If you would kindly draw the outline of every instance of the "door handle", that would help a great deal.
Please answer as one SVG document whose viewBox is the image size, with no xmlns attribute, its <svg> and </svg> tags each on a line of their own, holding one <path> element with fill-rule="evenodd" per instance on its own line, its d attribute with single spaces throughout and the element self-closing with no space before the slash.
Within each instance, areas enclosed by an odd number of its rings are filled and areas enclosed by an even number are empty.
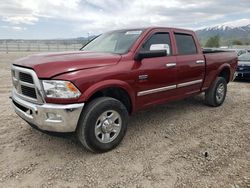
<svg viewBox="0 0 250 188">
<path fill-rule="evenodd" d="M 176 67 L 176 63 L 167 63 L 166 66 L 167 68 Z"/>
<path fill-rule="evenodd" d="M 204 64 L 206 62 L 203 60 L 198 60 L 197 59 L 196 64 Z"/>
</svg>

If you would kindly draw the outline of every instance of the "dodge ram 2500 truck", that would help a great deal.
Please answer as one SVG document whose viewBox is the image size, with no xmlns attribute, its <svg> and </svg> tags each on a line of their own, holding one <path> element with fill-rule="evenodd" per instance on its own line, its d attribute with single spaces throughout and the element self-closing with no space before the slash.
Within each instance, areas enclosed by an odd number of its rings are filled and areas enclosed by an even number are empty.
<svg viewBox="0 0 250 188">
<path fill-rule="evenodd" d="M 78 51 L 32 55 L 18 60 L 13 63 L 11 68 L 13 83 L 12 100 L 15 111 L 18 115 L 32 126 L 44 131 L 59 132 L 75 132 L 77 137 L 83 146 L 94 152 L 104 152 L 112 149 L 118 145 L 124 137 L 127 127 L 129 115 L 147 107 L 199 94 L 205 92 L 205 103 L 214 107 L 220 106 L 225 100 L 228 83 L 233 80 L 237 64 L 237 55 L 233 52 L 203 51 L 194 32 L 187 30 L 171 28 L 154 27 L 152 28 L 143 28 L 111 31 L 103 34 L 91 41 Z"/>
</svg>

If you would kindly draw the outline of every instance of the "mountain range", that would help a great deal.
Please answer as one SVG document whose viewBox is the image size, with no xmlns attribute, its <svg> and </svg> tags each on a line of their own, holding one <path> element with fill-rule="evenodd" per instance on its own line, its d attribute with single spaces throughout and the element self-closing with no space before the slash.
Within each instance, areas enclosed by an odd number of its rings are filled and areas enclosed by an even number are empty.
<svg viewBox="0 0 250 188">
<path fill-rule="evenodd" d="M 250 23 L 248 24 L 239 26 L 231 24 L 226 24 L 218 25 L 213 27 L 209 27 L 202 29 L 196 31 L 197 34 L 200 41 L 202 45 L 205 45 L 207 41 L 210 37 L 219 36 L 220 38 L 220 45 L 226 45 L 228 46 L 234 44 L 236 41 L 241 43 L 244 45 L 250 45 Z"/>
</svg>

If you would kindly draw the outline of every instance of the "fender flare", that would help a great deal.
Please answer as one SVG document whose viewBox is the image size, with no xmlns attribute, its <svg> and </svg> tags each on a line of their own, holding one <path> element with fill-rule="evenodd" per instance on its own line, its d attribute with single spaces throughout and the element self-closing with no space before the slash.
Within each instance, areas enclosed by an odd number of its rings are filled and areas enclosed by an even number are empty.
<svg viewBox="0 0 250 188">
<path fill-rule="evenodd" d="M 91 86 L 87 89 L 84 92 L 82 96 L 79 100 L 81 102 L 86 101 L 90 98 L 97 92 L 104 89 L 114 87 L 123 89 L 128 95 L 131 101 L 132 109 L 134 109 L 135 105 L 135 95 L 134 91 L 130 85 L 126 82 L 125 81 L 117 80 L 111 79 L 113 80 L 107 80 L 98 82 Z"/>
<path fill-rule="evenodd" d="M 218 69 L 218 70 L 214 78 L 213 79 L 212 84 L 215 80 L 224 69 L 228 69 L 229 71 L 229 82 L 231 79 L 231 74 L 232 76 L 231 70 L 231 66 L 228 64 L 222 64 Z"/>
</svg>

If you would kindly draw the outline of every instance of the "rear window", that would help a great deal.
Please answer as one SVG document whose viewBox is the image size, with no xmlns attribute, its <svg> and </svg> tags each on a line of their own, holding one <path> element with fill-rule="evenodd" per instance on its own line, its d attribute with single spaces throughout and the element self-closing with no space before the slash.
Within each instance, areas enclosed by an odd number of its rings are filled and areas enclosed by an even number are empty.
<svg viewBox="0 0 250 188">
<path fill-rule="evenodd" d="M 187 34 L 175 33 L 175 37 L 177 45 L 177 47 L 179 55 L 184 55 L 197 54 L 197 49 L 195 43 L 195 42 L 192 35 Z"/>
</svg>

